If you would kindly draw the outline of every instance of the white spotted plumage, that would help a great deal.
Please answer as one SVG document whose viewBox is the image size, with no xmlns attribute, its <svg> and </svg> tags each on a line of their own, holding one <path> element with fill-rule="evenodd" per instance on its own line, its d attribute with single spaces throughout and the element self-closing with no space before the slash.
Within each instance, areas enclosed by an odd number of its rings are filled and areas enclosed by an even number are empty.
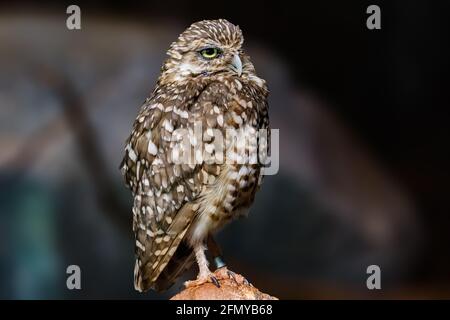
<svg viewBox="0 0 450 320">
<path fill-rule="evenodd" d="M 226 155 L 234 152 L 221 153 L 215 148 L 216 138 L 214 132 L 225 134 L 227 130 L 250 127 L 256 130 L 268 127 L 267 90 L 264 80 L 258 78 L 249 58 L 242 49 L 243 37 L 240 29 L 224 19 L 195 22 L 179 36 L 178 40 L 171 45 L 155 89 L 142 107 L 134 123 L 132 132 L 126 143 L 125 154 L 121 167 L 126 182 L 134 195 L 133 214 L 133 227 L 136 245 L 135 288 L 141 292 L 152 288 L 159 290 L 168 288 L 196 257 L 200 270 L 199 277 L 205 277 L 209 271 L 204 253 L 204 241 L 207 236 L 220 228 L 232 219 L 246 212 L 253 201 L 261 179 L 261 166 L 257 163 L 238 164 L 226 162 Z M 213 45 L 221 50 L 221 55 L 214 59 L 203 59 L 199 53 L 202 48 Z M 199 146 L 203 146 L 202 152 L 193 152 L 197 161 L 186 163 L 177 161 Z M 195 126 L 198 121 L 202 124 L 202 131 L 197 136 Z M 182 141 L 186 136 L 189 142 L 188 150 Z M 238 58 L 239 65 L 229 65 Z M 208 163 L 207 158 L 216 161 Z"/>
</svg>

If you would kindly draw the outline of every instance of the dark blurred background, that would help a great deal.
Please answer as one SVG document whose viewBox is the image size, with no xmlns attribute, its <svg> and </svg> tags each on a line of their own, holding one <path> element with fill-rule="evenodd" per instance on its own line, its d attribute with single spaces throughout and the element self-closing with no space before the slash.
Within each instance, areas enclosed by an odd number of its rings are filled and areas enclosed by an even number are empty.
<svg viewBox="0 0 450 320">
<path fill-rule="evenodd" d="M 133 244 L 131 228 L 131 194 L 124 186 L 118 167 L 123 153 L 124 142 L 142 102 L 152 90 L 169 45 L 190 23 L 204 19 L 225 18 L 241 27 L 246 40 L 245 44 L 259 75 L 267 80 L 270 90 L 270 112 L 272 128 L 280 129 L 280 172 L 267 177 L 248 218 L 234 223 L 221 232 L 219 237 L 226 259 L 233 270 L 243 274 L 259 289 L 283 299 L 319 298 L 450 298 L 450 252 L 449 157 L 447 153 L 449 136 L 448 113 L 450 3 L 442 1 L 330 1 L 272 2 L 217 1 L 201 2 L 106 1 L 65 3 L 29 2 L 0 3 L 0 298 L 12 299 L 79 298 L 167 298 L 181 288 L 181 281 L 165 294 L 137 294 L 133 288 Z M 82 289 L 70 291 L 66 288 L 66 266 L 79 264 L 82 274 Z M 369 291 L 366 287 L 366 267 L 372 264 L 380 265 L 382 290 Z M 66 28 L 66 7 L 75 3 L 81 7 L 81 30 L 71 31 Z M 382 30 L 368 30 L 366 9 L 372 3 L 381 7 Z"/>
</svg>

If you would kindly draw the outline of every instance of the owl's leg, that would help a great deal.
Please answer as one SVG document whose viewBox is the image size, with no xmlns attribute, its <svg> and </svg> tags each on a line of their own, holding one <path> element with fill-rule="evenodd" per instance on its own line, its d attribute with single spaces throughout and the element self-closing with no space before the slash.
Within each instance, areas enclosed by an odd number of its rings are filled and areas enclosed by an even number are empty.
<svg viewBox="0 0 450 320">
<path fill-rule="evenodd" d="M 185 287 L 197 286 L 207 282 L 211 282 L 215 285 L 220 288 L 220 285 L 217 279 L 212 272 L 208 269 L 208 261 L 205 254 L 205 246 L 201 243 L 194 246 L 194 251 L 195 255 L 199 268 L 199 272 L 196 280 L 188 281 L 185 282 Z"/>
<path fill-rule="evenodd" d="M 223 259 L 221 250 L 217 243 L 211 234 L 209 234 L 207 241 L 208 248 L 211 253 L 214 262 L 216 266 L 215 274 L 217 275 L 219 279 L 224 279 L 229 278 L 233 280 L 236 284 L 240 284 L 251 285 L 246 278 L 228 269 L 226 264 Z"/>
<path fill-rule="evenodd" d="M 211 274 L 211 272 L 208 267 L 208 262 L 205 253 L 205 247 L 201 244 L 196 246 L 195 245 L 194 251 L 199 268 L 199 272 L 198 277 L 200 279 L 207 279 Z"/>
<path fill-rule="evenodd" d="M 215 240 L 211 234 L 209 234 L 207 240 L 207 245 L 213 259 L 214 265 L 215 263 L 216 270 L 227 266 L 222 256 L 222 252 L 220 248 Z"/>
</svg>

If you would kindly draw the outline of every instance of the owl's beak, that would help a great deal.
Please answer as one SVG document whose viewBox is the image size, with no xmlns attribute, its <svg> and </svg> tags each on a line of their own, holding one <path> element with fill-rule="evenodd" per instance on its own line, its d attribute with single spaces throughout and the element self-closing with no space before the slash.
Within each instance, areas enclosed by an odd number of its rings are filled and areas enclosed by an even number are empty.
<svg viewBox="0 0 450 320">
<path fill-rule="evenodd" d="M 231 70 L 232 70 L 238 74 L 238 76 L 241 76 L 242 72 L 242 63 L 240 58 L 238 54 L 235 54 L 233 57 L 233 58 L 230 65 Z"/>
</svg>

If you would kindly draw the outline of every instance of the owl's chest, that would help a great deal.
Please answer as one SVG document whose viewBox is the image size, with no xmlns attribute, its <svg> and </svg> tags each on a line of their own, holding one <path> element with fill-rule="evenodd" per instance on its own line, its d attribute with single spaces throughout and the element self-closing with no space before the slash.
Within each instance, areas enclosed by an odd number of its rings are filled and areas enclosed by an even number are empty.
<svg viewBox="0 0 450 320">
<path fill-rule="evenodd" d="M 221 173 L 214 180 L 213 184 L 208 185 L 199 198 L 197 217 L 191 227 L 188 237 L 191 243 L 200 242 L 208 233 L 220 228 L 233 219 L 246 214 L 255 197 L 256 192 L 261 181 L 261 166 L 258 162 L 258 140 L 259 129 L 264 129 L 268 127 L 266 96 L 258 93 L 252 87 L 243 85 L 238 80 L 234 80 L 233 85 L 229 86 L 226 94 L 220 96 L 224 101 L 220 103 L 211 103 L 199 100 L 194 106 L 195 113 L 202 115 L 203 124 L 206 125 L 206 136 L 209 136 L 208 132 L 209 128 L 219 129 L 223 139 L 213 141 L 222 141 L 221 149 L 223 158 L 219 156 L 215 147 L 215 158 L 222 162 L 216 165 L 220 166 L 220 170 L 214 170 Z"/>
<path fill-rule="evenodd" d="M 262 180 L 261 173 L 261 164 L 258 162 L 259 140 L 260 129 L 266 128 L 266 122 L 267 113 L 261 110 L 266 106 L 263 102 L 256 99 L 242 89 L 241 94 L 234 95 L 230 100 L 228 104 L 228 108 L 224 111 L 224 155 L 221 174 L 218 178 L 216 184 L 212 187 L 218 194 L 215 205 L 218 209 L 209 214 L 212 220 L 217 222 L 218 225 L 222 225 L 223 223 L 247 213 L 248 209 L 253 202 L 257 190 Z"/>
<path fill-rule="evenodd" d="M 261 180 L 260 176 L 261 172 L 258 164 L 254 164 L 246 163 L 242 164 L 234 163 L 226 163 L 222 165 L 222 174 L 216 179 L 216 183 L 210 187 L 210 193 L 215 195 L 213 204 L 205 202 L 205 207 L 212 207 L 210 211 L 206 210 L 207 214 L 213 222 L 215 227 L 219 227 L 231 220 L 246 214 L 250 206 L 254 200 L 258 185 Z"/>
<path fill-rule="evenodd" d="M 189 241 L 193 244 L 198 242 L 205 238 L 209 232 L 213 232 L 219 229 L 232 220 L 246 214 L 254 199 L 259 179 L 260 171 L 257 166 L 245 164 L 240 165 L 232 164 L 224 164 L 221 169 L 221 173 L 213 185 L 210 185 L 203 195 L 198 203 L 199 207 L 197 217 L 192 226 L 188 235 Z"/>
<path fill-rule="evenodd" d="M 257 165 L 245 164 L 237 164 L 233 165 L 228 165 L 228 176 L 221 187 L 226 187 L 228 191 L 223 199 L 223 201 L 219 211 L 220 219 L 227 221 L 227 220 L 241 216 L 246 214 L 251 204 L 253 203 L 258 185 L 260 170 Z"/>
</svg>

